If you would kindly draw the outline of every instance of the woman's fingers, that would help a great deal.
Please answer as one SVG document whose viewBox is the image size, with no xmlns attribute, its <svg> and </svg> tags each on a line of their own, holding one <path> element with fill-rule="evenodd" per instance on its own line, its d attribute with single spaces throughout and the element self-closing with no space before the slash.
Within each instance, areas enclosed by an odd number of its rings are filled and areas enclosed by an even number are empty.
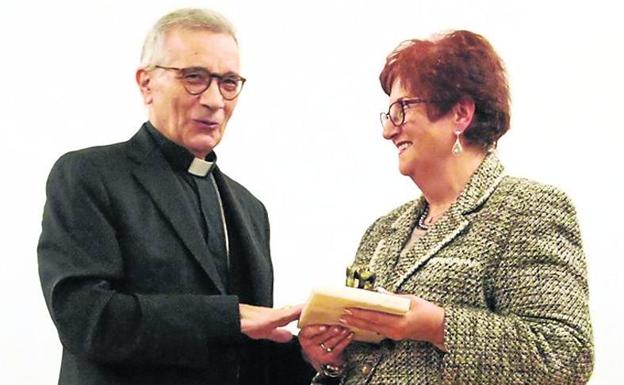
<svg viewBox="0 0 624 385">
<path fill-rule="evenodd" d="M 331 353 L 342 340 L 346 339 L 350 332 L 349 330 L 341 327 L 334 327 L 330 334 L 328 338 L 320 342 L 319 346 L 328 353 Z"/>
<path fill-rule="evenodd" d="M 339 326 L 319 325 L 311 325 L 303 328 L 299 334 L 300 343 L 304 352 L 306 357 L 316 366 L 323 364 L 333 364 L 338 365 L 343 363 L 342 353 L 352 339 L 353 334 L 347 329 Z"/>
<path fill-rule="evenodd" d="M 443 346 L 444 342 L 444 317 L 445 313 L 444 309 L 436 304 L 415 296 L 404 296 L 411 299 L 410 309 L 404 315 L 394 315 L 381 312 L 352 308 L 346 309 L 340 320 L 341 325 L 348 328 L 358 328 L 373 331 L 393 340 L 402 340 L 406 339 L 429 342 L 437 346 Z"/>
<path fill-rule="evenodd" d="M 346 336 L 338 341 L 338 342 L 334 347 L 332 352 L 336 355 L 341 355 L 345 348 L 349 345 L 352 340 L 354 335 L 353 332 L 348 332 Z"/>
<path fill-rule="evenodd" d="M 326 325 L 311 325 L 303 327 L 299 333 L 299 337 L 304 337 L 302 338 L 310 339 L 320 335 L 326 332 L 330 328 Z"/>
<path fill-rule="evenodd" d="M 319 345 L 332 338 L 339 336 L 341 332 L 346 329 L 340 326 L 318 325 L 314 325 L 310 326 L 306 326 L 300 333 L 300 337 L 302 336 L 310 342 L 308 343 Z M 310 330 L 306 329 L 310 328 Z"/>
<path fill-rule="evenodd" d="M 349 326 L 377 331 L 378 328 L 396 324 L 401 320 L 402 316 L 394 315 L 386 313 L 368 310 L 358 309 L 353 308 L 351 309 L 347 309 L 341 318 L 341 322 L 345 328 Z"/>
</svg>

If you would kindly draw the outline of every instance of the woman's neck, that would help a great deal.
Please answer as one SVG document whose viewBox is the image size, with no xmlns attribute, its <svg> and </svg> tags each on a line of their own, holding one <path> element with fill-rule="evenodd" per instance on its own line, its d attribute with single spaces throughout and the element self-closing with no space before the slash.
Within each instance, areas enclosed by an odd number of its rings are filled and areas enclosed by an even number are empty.
<svg viewBox="0 0 624 385">
<path fill-rule="evenodd" d="M 486 152 L 481 149 L 467 148 L 467 145 L 459 156 L 451 156 L 442 162 L 437 162 L 429 167 L 423 169 L 419 169 L 420 173 L 412 174 L 412 179 L 423 193 L 429 205 L 429 216 L 438 217 L 450 207 L 456 200 L 465 187 L 471 177 L 486 156 Z"/>
</svg>

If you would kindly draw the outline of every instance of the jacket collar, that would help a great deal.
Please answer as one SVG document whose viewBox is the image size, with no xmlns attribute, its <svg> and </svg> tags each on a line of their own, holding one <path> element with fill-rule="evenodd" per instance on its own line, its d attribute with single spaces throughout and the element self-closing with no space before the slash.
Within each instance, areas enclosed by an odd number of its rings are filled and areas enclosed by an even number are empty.
<svg viewBox="0 0 624 385">
<path fill-rule="evenodd" d="M 382 277 L 380 284 L 384 285 L 389 291 L 397 291 L 406 280 L 411 275 L 444 246 L 453 240 L 470 224 L 471 218 L 470 214 L 479 208 L 491 195 L 504 177 L 504 168 L 493 151 L 485 157 L 481 164 L 473 174 L 455 202 L 451 205 L 447 211 L 425 235 L 418 239 L 414 246 L 403 258 L 399 257 L 403 247 L 411 235 L 417 220 L 425 209 L 426 201 L 423 196 L 406 206 L 389 228 L 388 236 L 382 239 L 375 252 L 380 254 L 377 259 L 374 254 L 371 260 L 371 266 L 374 271 L 388 271 L 379 264 L 391 262 L 395 267 L 390 276 Z"/>
<path fill-rule="evenodd" d="M 226 294 L 226 288 L 211 257 L 206 258 L 207 249 L 200 230 L 194 226 L 188 219 L 193 209 L 191 204 L 183 199 L 178 199 L 184 193 L 174 173 L 172 166 L 165 157 L 147 128 L 146 123 L 129 142 L 129 156 L 136 164 L 133 173 L 140 184 L 144 187 L 190 252 L 210 278 L 220 293 Z M 237 232 L 237 236 L 241 243 L 241 247 L 245 250 L 247 260 L 255 284 L 254 293 L 259 304 L 270 303 L 272 285 L 270 260 L 266 254 L 251 230 L 253 223 L 244 207 L 244 198 L 238 193 L 234 183 L 215 166 L 212 171 L 219 186 L 223 202 L 228 214 L 228 228 Z"/>
<path fill-rule="evenodd" d="M 212 151 L 203 159 L 196 158 L 192 153 L 185 148 L 175 143 L 166 137 L 148 121 L 143 126 L 157 144 L 165 158 L 170 165 L 172 169 L 178 172 L 188 172 L 197 176 L 204 177 L 211 172 L 217 161 L 216 153 Z"/>
<path fill-rule="evenodd" d="M 206 247 L 200 230 L 193 225 L 188 219 L 191 215 L 193 209 L 191 203 L 184 199 L 177 199 L 185 194 L 175 175 L 172 166 L 167 160 L 160 149 L 156 141 L 148 131 L 147 122 L 141 128 L 137 134 L 129 140 L 129 157 L 138 164 L 133 171 L 134 176 L 145 189 L 188 249 L 210 278 L 220 293 L 225 294 L 226 289 L 212 258 L 205 256 L 210 252 Z"/>
</svg>

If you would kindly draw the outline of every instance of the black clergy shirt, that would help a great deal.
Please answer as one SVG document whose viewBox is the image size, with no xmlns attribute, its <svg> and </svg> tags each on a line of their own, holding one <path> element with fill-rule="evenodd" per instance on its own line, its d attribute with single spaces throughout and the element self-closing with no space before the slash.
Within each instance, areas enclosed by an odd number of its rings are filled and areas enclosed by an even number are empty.
<svg viewBox="0 0 624 385">
<path fill-rule="evenodd" d="M 148 122 L 146 125 L 149 133 L 153 137 L 165 158 L 172 168 L 184 192 L 184 196 L 179 198 L 188 200 L 194 208 L 191 220 L 201 232 L 208 248 L 212 253 L 216 267 L 225 286 L 230 294 L 239 294 L 237 284 L 240 280 L 240 271 L 236 272 L 235 277 L 231 277 L 230 264 L 229 245 L 227 233 L 226 217 L 217 184 L 212 172 L 216 163 L 216 154 L 212 152 L 208 154 L 204 160 L 211 163 L 205 175 L 194 175 L 188 170 L 195 157 L 186 149 L 173 142 L 167 138 Z M 233 278 L 234 282 L 230 282 L 230 278 Z"/>
</svg>

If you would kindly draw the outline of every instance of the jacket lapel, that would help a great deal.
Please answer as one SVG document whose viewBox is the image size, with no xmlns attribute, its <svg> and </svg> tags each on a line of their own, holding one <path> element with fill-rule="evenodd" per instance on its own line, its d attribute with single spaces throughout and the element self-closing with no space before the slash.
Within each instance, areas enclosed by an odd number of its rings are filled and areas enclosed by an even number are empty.
<svg viewBox="0 0 624 385">
<path fill-rule="evenodd" d="M 449 210 L 427 233 L 417 240 L 411 250 L 402 258 L 400 258 L 394 273 L 396 279 L 390 287 L 390 291 L 397 291 L 404 282 L 417 270 L 442 248 L 456 237 L 470 223 L 467 219 L 459 213 Z"/>
<path fill-rule="evenodd" d="M 146 129 L 142 128 L 130 141 L 131 156 L 138 164 L 134 171 L 135 176 L 140 184 L 144 187 L 185 245 L 213 282 L 220 293 L 225 294 L 226 290 L 211 256 L 210 251 L 206 246 L 201 233 L 188 219 L 191 215 L 193 209 L 188 201 L 179 197 L 184 196 L 184 192 L 168 163 L 153 141 Z"/>
<path fill-rule="evenodd" d="M 257 221 L 253 221 L 249 215 L 249 211 L 244 209 L 244 198 L 238 193 L 234 185 L 228 177 L 221 173 L 217 166 L 214 170 L 214 175 L 220 188 L 221 197 L 227 213 L 228 219 L 228 232 L 232 231 L 236 231 L 236 239 L 240 244 L 240 249 L 245 253 L 244 257 L 249 268 L 250 282 L 245 282 L 246 285 L 251 285 L 254 303 L 272 305 L 272 267 L 270 256 L 264 251 L 267 245 L 261 244 L 261 239 L 259 239 L 258 231 L 264 233 L 265 229 L 256 229 Z"/>
<path fill-rule="evenodd" d="M 370 270 L 378 273 L 376 281 L 377 286 L 390 290 L 397 278 L 394 272 L 399 262 L 399 256 L 405 244 L 411 235 L 415 223 L 418 217 L 425 207 L 425 200 L 422 198 L 409 204 L 406 208 L 392 224 L 386 230 L 386 235 L 381 238 L 376 247 L 369 262 L 369 266 Z M 378 274 L 381 272 L 388 272 L 385 274 Z"/>
<path fill-rule="evenodd" d="M 401 248 L 389 250 L 391 258 L 396 258 L 397 262 L 386 288 L 393 292 L 398 292 L 403 283 L 441 249 L 457 237 L 470 223 L 470 213 L 478 209 L 493 192 L 504 176 L 504 170 L 498 159 L 494 153 L 490 153 L 471 177 L 464 190 L 443 216 L 422 237 L 418 239 L 413 247 L 401 259 L 399 256 L 402 249 L 412 232 L 417 219 L 424 209 L 426 203 L 423 197 L 419 199 L 411 210 L 411 214 L 406 215 L 407 220 L 398 219 L 392 227 L 397 227 L 396 235 L 392 234 L 389 238 L 397 236 Z"/>
</svg>

